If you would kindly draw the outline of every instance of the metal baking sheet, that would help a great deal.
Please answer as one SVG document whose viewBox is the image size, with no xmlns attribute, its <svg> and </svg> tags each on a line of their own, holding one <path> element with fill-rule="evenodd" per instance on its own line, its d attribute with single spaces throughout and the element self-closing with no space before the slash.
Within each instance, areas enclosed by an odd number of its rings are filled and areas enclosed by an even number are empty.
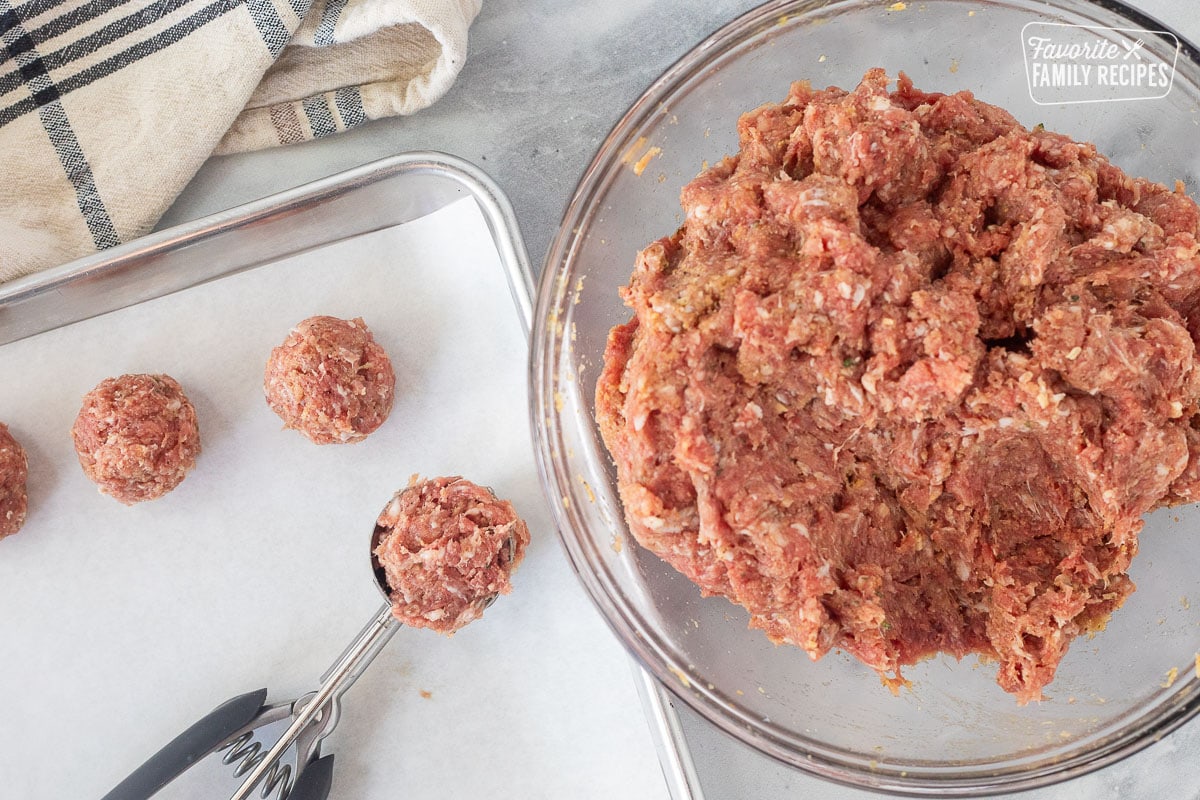
<svg viewBox="0 0 1200 800">
<path fill-rule="evenodd" d="M 0 729 L 0 770 L 9 793 L 26 798 L 100 795 L 179 730 L 226 697 L 266 684 L 275 702 L 307 691 L 378 603 L 366 560 L 366 540 L 378 506 L 414 472 L 467 474 L 515 500 L 537 537 L 512 593 L 474 625 L 448 640 L 423 631 L 402 631 L 344 702 L 343 717 L 329 744 L 339 763 L 333 796 L 367 796 L 402 779 L 409 798 L 486 790 L 492 796 L 647 796 L 659 782 L 657 750 L 672 798 L 699 796 L 687 751 L 665 691 L 639 671 L 631 682 L 626 658 L 588 603 L 554 541 L 529 451 L 523 347 L 531 316 L 529 265 L 511 209 L 491 180 L 470 164 L 438 153 L 400 155 L 0 287 L 0 368 L 21 378 L 0 394 L 0 413 L 29 451 L 31 508 L 26 530 L 0 544 L 2 674 L 14 700 Z M 400 382 L 393 419 L 361 445 L 320 449 L 277 427 L 256 386 L 268 348 L 306 313 L 362 314 L 393 356 Z M 198 407 L 206 452 L 182 487 L 158 501 L 127 509 L 96 493 L 75 467 L 67 433 L 79 396 L 104 376 L 129 371 L 167 371 L 179 378 Z M 642 694 L 651 732 L 627 712 Z M 494 309 L 506 283 L 519 315 Z M 593 757 L 597 748 L 623 761 L 620 771 Z M 487 229 L 486 248 L 469 235 L 473 225 Z"/>
</svg>

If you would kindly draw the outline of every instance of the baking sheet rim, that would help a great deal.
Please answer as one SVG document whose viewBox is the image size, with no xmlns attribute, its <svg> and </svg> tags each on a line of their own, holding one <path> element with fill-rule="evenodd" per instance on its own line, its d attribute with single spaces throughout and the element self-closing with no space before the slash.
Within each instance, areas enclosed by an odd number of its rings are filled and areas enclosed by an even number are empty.
<svg viewBox="0 0 1200 800">
<path fill-rule="evenodd" d="M 199 275 L 176 275 L 162 292 L 116 293 L 113 300 L 61 318 L 27 317 L 42 304 L 50 304 L 63 293 L 78 293 L 85 299 L 90 291 L 103 297 L 107 280 L 136 261 L 148 261 L 254 224 L 280 218 L 285 212 L 316 207 L 326 201 L 390 179 L 419 174 L 441 178 L 457 186 L 462 196 L 446 195 L 418 214 L 404 215 L 381 228 L 411 222 L 469 195 L 477 202 L 496 247 L 525 338 L 529 340 L 533 319 L 534 276 L 514 211 L 504 192 L 484 171 L 462 158 L 435 151 L 412 151 L 380 159 L 263 198 L 158 231 L 123 244 L 58 266 L 0 284 L 0 322 L 24 324 L 15 336 L 0 332 L 1 345 L 235 274 L 350 237 L 370 232 L 366 230 L 324 238 L 245 263 L 236 263 Z M 671 800 L 700 800 L 703 796 L 680 721 L 667 689 L 631 655 L 638 692 Z"/>
</svg>

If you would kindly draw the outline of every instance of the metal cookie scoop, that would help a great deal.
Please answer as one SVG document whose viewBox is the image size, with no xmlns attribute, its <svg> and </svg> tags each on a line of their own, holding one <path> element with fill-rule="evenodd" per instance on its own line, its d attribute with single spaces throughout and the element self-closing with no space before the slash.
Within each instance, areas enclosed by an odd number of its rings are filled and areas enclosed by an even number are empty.
<svg viewBox="0 0 1200 800">
<path fill-rule="evenodd" d="M 292 722 L 272 747 L 252 768 L 239 789 L 232 795 L 231 800 L 245 800 L 250 797 L 258 783 L 272 774 L 280 757 L 295 742 L 298 748 L 297 761 L 301 773 L 313 757 L 319 756 L 320 741 L 333 730 L 340 715 L 340 698 L 361 675 L 400 627 L 400 622 L 393 616 L 389 601 L 372 618 L 322 677 L 320 687 L 292 705 Z M 280 800 L 293 797 L 286 792 L 280 792 Z M 387 598 L 386 586 L 379 586 Z"/>
<path fill-rule="evenodd" d="M 277 800 L 325 800 L 332 783 L 333 755 L 320 756 L 321 741 L 333 731 L 340 715 L 340 698 L 354 683 L 402 625 L 393 613 L 387 577 L 375 554 L 382 539 L 392 531 L 378 523 L 372 533 L 370 550 L 375 583 L 386 601 L 322 677 L 318 688 L 287 704 L 263 705 L 268 690 L 262 689 L 227 700 L 177 737 L 101 799 L 106 800 L 142 800 L 149 798 L 205 757 L 220 752 L 222 764 L 234 766 L 234 777 L 246 777 L 230 800 L 247 800 L 261 784 L 260 798 L 266 798 L 275 792 Z M 510 536 L 501 545 L 495 561 L 509 571 L 520 561 L 522 542 Z M 290 718 L 290 724 L 266 752 L 257 735 L 262 729 L 275 726 Z M 497 594 L 493 592 L 475 601 L 480 612 L 495 601 Z M 294 763 L 284 763 L 280 758 L 294 745 Z"/>
</svg>

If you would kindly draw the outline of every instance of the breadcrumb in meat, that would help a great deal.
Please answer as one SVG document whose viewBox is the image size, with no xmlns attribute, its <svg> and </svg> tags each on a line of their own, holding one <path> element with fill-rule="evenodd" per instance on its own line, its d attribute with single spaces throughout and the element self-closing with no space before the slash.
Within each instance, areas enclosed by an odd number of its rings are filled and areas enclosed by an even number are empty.
<svg viewBox="0 0 1200 800">
<path fill-rule="evenodd" d="M 106 379 L 85 396 L 71 432 L 79 462 L 85 474 L 96 483 L 100 491 L 127 505 L 160 497 L 179 485 L 193 466 L 201 449 L 197 419 L 194 408 L 175 379 L 164 374 L 128 374 Z"/>
<path fill-rule="evenodd" d="M 883 71 L 874 68 L 853 91 L 795 83 L 786 100 L 747 113 L 739 122 L 740 151 L 703 172 L 682 190 L 683 227 L 641 251 L 624 297 L 635 318 L 611 330 L 596 399 L 597 422 L 617 467 L 619 489 L 631 533 L 702 588 L 742 604 L 771 639 L 800 646 L 814 659 L 837 647 L 855 655 L 895 686 L 902 667 L 937 653 L 984 655 L 998 663 L 998 683 L 1022 702 L 1039 698 L 1075 636 L 1100 628 L 1134 588 L 1127 574 L 1145 511 L 1198 499 L 1200 488 L 1200 374 L 1195 367 L 1195 339 L 1200 333 L 1200 209 L 1182 190 L 1128 177 L 1089 145 L 1043 129 L 1026 130 L 1007 112 L 964 93 L 922 93 L 902 74 L 893 92 Z"/>
</svg>

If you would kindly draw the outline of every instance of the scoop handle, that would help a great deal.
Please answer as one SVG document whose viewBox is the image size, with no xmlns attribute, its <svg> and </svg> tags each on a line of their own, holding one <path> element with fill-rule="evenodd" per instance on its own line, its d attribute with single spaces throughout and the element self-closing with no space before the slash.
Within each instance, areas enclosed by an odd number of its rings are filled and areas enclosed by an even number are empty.
<svg viewBox="0 0 1200 800">
<path fill-rule="evenodd" d="M 102 800 L 147 800 L 213 750 L 232 734 L 250 723 L 259 712 L 267 695 L 267 689 L 261 689 L 229 699 L 189 727 L 166 745 L 102 798 Z"/>
<path fill-rule="evenodd" d="M 296 740 L 301 733 L 324 713 L 336 713 L 336 701 L 362 673 L 391 637 L 402 626 L 392 614 L 390 605 L 385 604 L 366 625 L 326 673 L 312 698 L 297 712 L 288 728 L 249 774 L 239 789 L 232 795 L 231 800 L 247 800 L 256 786 L 279 758 Z"/>
</svg>

